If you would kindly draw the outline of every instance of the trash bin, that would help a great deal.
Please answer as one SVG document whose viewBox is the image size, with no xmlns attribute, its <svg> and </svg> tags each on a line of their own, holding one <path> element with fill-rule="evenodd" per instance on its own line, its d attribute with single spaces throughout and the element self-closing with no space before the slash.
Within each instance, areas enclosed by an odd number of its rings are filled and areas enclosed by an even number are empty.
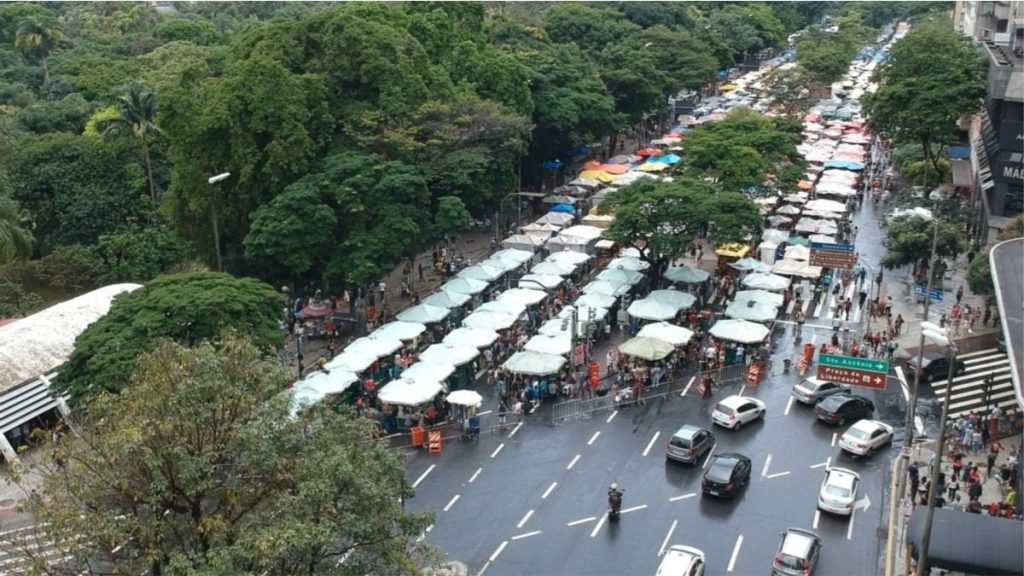
<svg viewBox="0 0 1024 576">
<path fill-rule="evenodd" d="M 411 428 L 411 445 L 417 447 L 421 447 L 424 443 L 425 435 L 425 431 L 423 427 L 419 426 L 415 426 Z"/>
</svg>

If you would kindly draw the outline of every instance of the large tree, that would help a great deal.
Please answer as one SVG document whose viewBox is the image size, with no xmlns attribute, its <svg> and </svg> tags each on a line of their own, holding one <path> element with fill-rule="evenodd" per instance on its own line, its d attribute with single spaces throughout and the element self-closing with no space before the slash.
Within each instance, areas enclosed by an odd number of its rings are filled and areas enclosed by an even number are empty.
<svg viewBox="0 0 1024 576">
<path fill-rule="evenodd" d="M 670 183 L 645 179 L 615 191 L 602 202 L 599 208 L 601 212 L 614 214 L 615 218 L 608 230 L 608 237 L 640 250 L 642 259 L 652 264 L 652 277 L 659 277 L 672 261 L 684 255 L 700 233 L 714 224 L 713 241 L 722 242 L 740 241 L 757 231 L 762 221 L 761 213 L 755 204 L 738 193 L 717 192 L 711 184 L 695 179 L 681 177 Z"/>
<path fill-rule="evenodd" d="M 60 392 L 69 394 L 74 402 L 105 391 L 118 393 L 129 385 L 129 378 L 140 355 L 151 349 L 158 339 L 169 338 L 189 345 L 215 339 L 226 330 L 236 330 L 250 337 L 262 350 L 273 350 L 283 342 L 281 295 L 268 285 L 253 279 L 232 277 L 222 273 L 196 272 L 161 276 L 143 287 L 118 297 L 106 315 L 89 326 L 76 340 L 74 349 L 54 384 Z"/>
<path fill-rule="evenodd" d="M 292 575 L 297 574 L 418 574 L 435 555 L 415 538 L 431 523 L 429 515 L 407 513 L 400 502 L 411 494 L 402 454 L 373 438 L 374 422 L 349 410 L 316 406 L 291 416 L 287 375 L 278 361 L 245 339 L 231 334 L 218 341 L 189 347 L 163 339 L 141 357 L 123 394 L 95 396 L 71 421 L 72 434 L 63 435 L 49 446 L 52 460 L 41 467 L 42 485 L 26 505 L 38 531 L 55 543 L 58 554 L 42 556 L 35 546 L 14 544 L 10 549 L 41 573 L 194 574 L 199 575 L 244 574 Z"/>
<path fill-rule="evenodd" d="M 23 54 L 38 61 L 42 67 L 44 77 L 43 86 L 45 91 L 49 84 L 49 74 L 47 64 L 47 59 L 51 52 L 64 37 L 61 28 L 49 19 L 32 16 L 22 21 L 18 26 L 15 39 L 15 47 Z"/>
<path fill-rule="evenodd" d="M 28 218 L 15 201 L 8 197 L 0 195 L 0 264 L 5 264 L 16 259 L 26 259 L 31 256 L 34 240 L 32 235 L 26 224 Z"/>
<path fill-rule="evenodd" d="M 916 216 L 904 216 L 895 219 L 890 223 L 884 243 L 888 251 L 881 263 L 887 268 L 894 268 L 911 264 L 915 274 L 928 262 L 933 241 L 935 223 Z M 942 260 L 955 258 L 967 248 L 967 239 L 960 225 L 956 223 L 942 222 L 938 226 L 938 242 L 936 246 L 937 262 L 941 264 Z"/>
<path fill-rule="evenodd" d="M 969 38 L 954 31 L 948 18 L 941 16 L 914 27 L 906 36 L 894 44 L 888 60 L 874 73 L 879 89 L 864 100 L 871 128 L 900 142 L 914 142 L 920 144 L 926 159 L 936 170 L 944 148 L 955 136 L 959 119 L 980 109 L 986 91 L 984 59 Z"/>
<path fill-rule="evenodd" d="M 129 135 L 138 141 L 145 169 L 150 196 L 154 204 L 158 204 L 158 197 L 150 151 L 151 140 L 162 132 L 156 122 L 157 95 L 137 83 L 125 88 L 119 97 L 116 107 L 117 113 L 115 117 L 100 122 L 98 128 L 103 136 L 112 136 Z"/>
</svg>

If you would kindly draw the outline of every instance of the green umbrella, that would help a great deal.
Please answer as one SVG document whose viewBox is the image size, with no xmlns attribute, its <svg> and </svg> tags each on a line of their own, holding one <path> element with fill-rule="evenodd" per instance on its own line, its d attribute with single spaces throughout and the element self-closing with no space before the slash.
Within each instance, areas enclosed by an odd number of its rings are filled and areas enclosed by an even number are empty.
<svg viewBox="0 0 1024 576">
<path fill-rule="evenodd" d="M 792 235 L 786 240 L 787 244 L 794 245 L 798 245 L 807 246 L 811 243 L 807 238 L 800 236 L 796 235 Z"/>
</svg>

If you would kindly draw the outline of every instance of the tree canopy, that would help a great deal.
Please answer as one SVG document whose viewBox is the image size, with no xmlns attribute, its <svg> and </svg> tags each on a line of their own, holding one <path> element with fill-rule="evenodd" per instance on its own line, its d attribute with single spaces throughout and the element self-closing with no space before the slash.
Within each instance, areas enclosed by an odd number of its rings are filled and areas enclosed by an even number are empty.
<svg viewBox="0 0 1024 576">
<path fill-rule="evenodd" d="M 90 398 L 72 422 L 74 433 L 63 435 L 50 446 L 53 459 L 41 467 L 43 497 L 26 502 L 38 530 L 54 543 L 59 554 L 42 557 L 34 546 L 11 550 L 42 572 L 80 573 L 83 567 L 103 573 L 142 574 L 338 574 L 416 574 L 433 562 L 434 554 L 415 539 L 431 522 L 429 515 L 406 513 L 400 499 L 412 495 L 402 454 L 372 437 L 375 422 L 344 408 L 337 411 L 318 405 L 291 417 L 286 375 L 280 363 L 242 337 L 230 335 L 192 347 L 162 339 L 141 357 L 130 378 L 132 385 L 118 395 L 102 394 Z M 55 565 L 54 558 L 71 558 L 68 566 Z"/>
<path fill-rule="evenodd" d="M 57 389 L 71 396 L 74 401 L 106 391 L 119 392 L 127 386 L 137 358 L 152 347 L 158 339 L 167 338 L 189 345 L 215 339 L 226 330 L 234 330 L 244 334 L 263 350 L 275 350 L 283 341 L 281 296 L 270 286 L 254 279 L 233 277 L 223 273 L 196 272 L 163 275 L 135 291 L 123 294 L 116 299 L 107 314 L 89 326 L 76 340 L 74 350 L 54 383 Z"/>
</svg>

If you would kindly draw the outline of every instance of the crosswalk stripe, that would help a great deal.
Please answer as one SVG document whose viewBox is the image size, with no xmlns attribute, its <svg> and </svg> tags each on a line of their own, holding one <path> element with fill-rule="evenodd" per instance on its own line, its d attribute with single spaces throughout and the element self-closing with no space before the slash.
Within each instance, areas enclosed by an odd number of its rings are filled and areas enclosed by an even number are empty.
<svg viewBox="0 0 1024 576">
<path fill-rule="evenodd" d="M 1003 355 L 995 349 L 985 349 L 987 350 L 976 351 L 957 355 L 957 359 L 966 360 L 977 356 L 984 355 Z"/>
<path fill-rule="evenodd" d="M 944 402 L 947 387 L 949 387 L 950 398 L 949 415 L 954 418 L 980 410 L 987 410 L 992 406 L 1009 407 L 1016 404 L 1016 397 L 1011 377 L 1009 360 L 1006 355 L 995 350 L 984 350 L 957 356 L 965 363 L 966 369 L 964 373 L 953 378 L 952 383 L 945 379 L 931 381 L 931 386 L 940 403 Z M 986 382 L 991 377 L 991 385 L 987 387 Z"/>
</svg>

